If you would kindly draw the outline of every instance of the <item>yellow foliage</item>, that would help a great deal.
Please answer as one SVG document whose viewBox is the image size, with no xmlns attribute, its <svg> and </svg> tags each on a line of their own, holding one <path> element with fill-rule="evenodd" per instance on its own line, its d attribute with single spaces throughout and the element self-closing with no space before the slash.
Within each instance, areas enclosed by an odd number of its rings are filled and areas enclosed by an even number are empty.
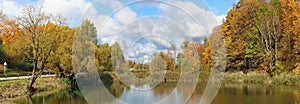
<svg viewBox="0 0 300 104">
<path fill-rule="evenodd" d="M 294 74 L 296 75 L 300 73 L 300 63 L 298 63 L 297 62 L 296 67 L 293 71 L 293 75 Z"/>
</svg>

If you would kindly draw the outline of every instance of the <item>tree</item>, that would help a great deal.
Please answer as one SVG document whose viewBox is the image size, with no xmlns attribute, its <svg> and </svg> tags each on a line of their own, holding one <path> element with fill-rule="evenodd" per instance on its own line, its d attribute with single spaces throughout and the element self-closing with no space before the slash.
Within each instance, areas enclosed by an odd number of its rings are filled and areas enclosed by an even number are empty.
<svg viewBox="0 0 300 104">
<path fill-rule="evenodd" d="M 272 77 L 273 73 L 274 75 L 273 71 L 275 70 L 274 67 L 278 60 L 278 45 L 280 36 L 282 33 L 280 25 L 280 21 L 278 8 L 275 6 L 265 4 L 265 5 L 260 6 L 258 11 L 257 14 L 257 21 L 255 25 L 255 31 L 253 31 L 258 33 L 254 33 L 262 45 L 264 50 L 265 56 L 265 60 L 264 60 L 268 66 L 268 71 Z"/>
<path fill-rule="evenodd" d="M 20 29 L 18 24 L 14 21 L 12 20 L 7 19 L 3 20 L 0 24 L 1 30 L 1 36 L 2 44 L 6 44 L 10 43 L 15 40 L 20 38 L 21 36 L 21 29 Z"/>
<path fill-rule="evenodd" d="M 123 73 L 127 71 L 128 71 L 125 66 L 126 66 L 125 63 L 125 58 L 123 54 L 123 52 L 119 44 L 118 43 L 114 43 L 112 46 L 111 59 L 112 65 L 114 69 L 115 70 L 119 73 Z"/>
<path fill-rule="evenodd" d="M 184 58 L 182 58 L 186 61 L 182 61 L 182 63 L 180 64 L 185 65 L 188 63 L 193 66 L 190 67 L 192 68 L 181 68 L 184 69 L 189 69 L 189 71 L 196 72 L 194 71 L 198 71 L 199 68 L 198 67 L 202 64 L 198 61 L 202 58 L 203 58 L 203 55 L 202 54 L 204 50 L 203 49 L 202 44 L 194 42 L 190 42 L 192 43 L 188 44 L 188 47 L 183 50 L 183 54 Z"/>
<path fill-rule="evenodd" d="M 49 57 L 49 62 L 48 69 L 50 69 L 55 72 L 62 78 L 68 78 L 72 80 L 73 79 L 72 76 L 74 75 L 74 71 L 72 65 L 72 53 L 73 49 L 72 48 L 73 42 L 73 38 L 75 33 L 75 29 L 74 28 L 70 28 L 67 26 L 61 26 L 57 27 L 60 32 L 57 34 L 60 38 L 56 40 L 57 45 L 56 46 L 50 54 L 51 54 L 51 57 Z"/>
<path fill-rule="evenodd" d="M 299 59 L 299 55 L 298 55 L 300 36 L 299 38 L 300 30 L 300 25 L 299 27 L 300 21 L 300 3 L 299 1 L 291 0 L 280 0 L 281 12 L 280 18 L 282 26 L 283 28 L 284 26 L 282 37 L 279 43 L 279 48 L 281 52 L 279 55 L 279 59 L 282 61 L 286 68 L 290 71 L 295 68 L 296 64 L 300 61 Z M 280 2 L 277 0 L 276 0 L 276 1 Z"/>
<path fill-rule="evenodd" d="M 166 66 L 166 69 L 169 70 L 174 71 L 175 69 L 175 58 L 172 57 L 172 53 L 170 52 L 166 53 L 160 52 L 159 55 L 165 62 Z"/>
<path fill-rule="evenodd" d="M 97 45 L 96 47 L 97 42 L 96 33 L 97 33 L 96 28 L 95 28 L 93 23 L 90 22 L 92 21 L 87 20 L 83 20 L 80 26 L 75 28 L 75 33 L 73 42 L 72 57 L 72 67 L 77 70 L 73 70 L 77 73 L 88 73 L 92 71 L 92 69 L 96 69 L 96 67 L 98 63 L 97 61 L 99 61 L 97 58 L 98 58 L 97 53 Z M 96 59 L 95 57 L 95 51 L 96 52 Z M 96 63 L 94 64 L 95 61 Z"/>
<path fill-rule="evenodd" d="M 222 33 L 224 34 L 225 42 L 225 43 L 227 47 L 227 70 L 241 70 L 245 72 L 248 70 L 250 65 L 251 67 L 252 61 L 249 65 L 248 59 L 245 54 L 246 54 L 246 47 L 248 47 L 249 41 L 250 40 L 246 40 L 251 32 L 254 31 L 254 26 L 256 22 L 257 13 L 258 7 L 262 4 L 263 0 L 241 0 L 236 4 L 235 4 L 231 10 L 228 13 L 226 20 L 222 26 Z"/>
<path fill-rule="evenodd" d="M 93 42 L 96 46 L 97 44 L 97 31 L 94 25 L 95 24 L 90 21 L 91 20 L 85 19 L 87 20 L 83 20 L 81 23 L 80 27 L 76 29 L 78 30 L 76 31 L 77 33 L 78 34 L 86 36 L 88 41 L 92 41 L 92 44 Z"/>
<path fill-rule="evenodd" d="M 202 53 L 203 57 L 202 60 L 199 61 L 203 63 L 203 66 L 205 66 L 205 68 L 210 68 L 211 60 L 210 56 L 211 57 L 210 53 L 211 55 L 211 51 L 208 39 L 206 37 L 204 40 L 203 48 L 204 46 L 204 51 Z"/>
<path fill-rule="evenodd" d="M 97 60 L 97 67 L 98 71 L 112 71 L 111 53 L 112 51 L 110 50 L 112 50 L 110 46 L 108 45 L 110 44 L 105 43 L 107 44 L 102 44 L 97 46 L 95 54 L 95 56 Z"/>
<path fill-rule="evenodd" d="M 60 31 L 58 27 L 58 25 L 62 24 L 64 19 L 58 18 L 53 19 L 51 15 L 44 12 L 43 13 L 43 8 L 41 4 L 32 4 L 34 5 L 25 6 L 22 13 L 23 13 L 22 16 L 17 18 L 17 20 L 24 30 L 23 33 L 29 36 L 29 40 L 27 41 L 22 41 L 27 45 L 23 46 L 26 47 L 29 51 L 28 56 L 26 57 L 28 61 L 32 62 L 33 64 L 32 74 L 29 83 L 28 87 L 27 85 L 28 90 L 28 94 L 32 94 L 34 90 L 33 85 L 35 83 L 36 79 L 38 79 L 43 71 L 47 68 L 48 63 L 52 63 L 48 60 L 51 56 L 51 52 L 53 52 L 54 48 L 57 47 L 57 41 L 60 37 L 61 36 L 57 35 Z M 25 53 L 20 53 L 23 54 Z"/>
<path fill-rule="evenodd" d="M 0 45 L 1 50 L 0 54 L 1 58 L 0 62 L 2 63 L 9 60 L 9 57 L 6 56 L 5 53 L 7 54 L 8 53 L 3 51 L 5 47 L 3 46 L 9 43 L 11 43 L 15 40 L 19 39 L 21 37 L 20 34 L 21 36 L 19 25 L 14 21 L 7 18 L 5 14 L 1 11 L 0 12 L 0 29 L 1 43 L 1 47 Z M 11 64 L 16 62 L 10 62 L 10 65 L 13 65 Z"/>
<path fill-rule="evenodd" d="M 152 60 L 149 64 L 149 69 L 151 73 L 150 78 L 157 80 L 162 81 L 166 72 L 166 68 L 167 66 L 164 59 L 160 56 L 158 55 L 154 55 L 153 59 Z"/>
<path fill-rule="evenodd" d="M 240 0 L 237 4 L 236 3 L 230 11 L 229 11 L 225 21 L 222 26 L 222 31 L 224 35 L 228 53 L 227 56 L 227 70 L 231 69 L 236 70 L 243 70 L 244 72 L 250 69 L 261 69 L 266 70 L 272 76 L 280 73 L 283 71 L 290 71 L 296 67 L 299 60 L 299 38 L 300 26 L 298 25 L 300 22 L 300 12 L 299 1 L 295 0 L 272 0 L 268 1 L 262 0 Z"/>
<path fill-rule="evenodd" d="M 180 47 L 183 49 L 187 48 L 189 43 L 189 42 L 190 41 L 185 39 L 183 42 L 182 46 Z"/>
</svg>

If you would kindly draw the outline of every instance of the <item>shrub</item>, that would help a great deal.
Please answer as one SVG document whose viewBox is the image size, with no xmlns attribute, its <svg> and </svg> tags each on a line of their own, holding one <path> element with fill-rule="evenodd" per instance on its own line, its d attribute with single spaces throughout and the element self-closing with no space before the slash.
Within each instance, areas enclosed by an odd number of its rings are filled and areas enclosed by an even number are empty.
<svg viewBox="0 0 300 104">
<path fill-rule="evenodd" d="M 284 72 L 284 66 L 280 63 L 282 62 L 277 61 L 275 62 L 274 71 L 272 73 L 273 75 L 277 75 Z"/>
<path fill-rule="evenodd" d="M 71 83 L 71 79 L 70 81 L 68 78 L 60 78 L 59 80 L 59 84 L 64 88 L 70 88 L 71 86 L 70 87 Z"/>
<path fill-rule="evenodd" d="M 17 64 L 15 68 L 23 71 L 31 71 L 33 67 L 33 64 L 31 63 L 21 63 Z"/>
</svg>

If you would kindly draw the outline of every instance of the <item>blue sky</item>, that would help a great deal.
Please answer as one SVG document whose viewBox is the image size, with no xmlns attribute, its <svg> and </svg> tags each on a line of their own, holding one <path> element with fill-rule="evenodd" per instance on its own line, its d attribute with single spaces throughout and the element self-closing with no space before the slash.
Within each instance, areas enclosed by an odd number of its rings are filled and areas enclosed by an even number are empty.
<svg viewBox="0 0 300 104">
<path fill-rule="evenodd" d="M 236 0 L 205 0 L 205 1 L 210 8 L 217 16 L 219 15 L 226 14 L 231 7 L 232 7 L 233 3 L 235 3 L 238 1 Z"/>
<path fill-rule="evenodd" d="M 217 16 L 226 15 L 229 9 L 232 7 L 233 3 L 235 3 L 238 1 L 236 0 L 203 0 L 211 11 Z M 141 17 L 147 15 L 157 15 L 161 13 L 161 11 L 154 6 L 152 5 L 145 5 L 141 6 L 133 5 L 129 5 L 130 8 L 137 13 L 138 17 Z M 197 0 L 191 0 L 192 2 L 197 1 Z M 198 1 L 200 1 L 202 0 L 198 0 Z"/>
<path fill-rule="evenodd" d="M 208 7 L 216 16 L 225 15 L 227 14 L 228 10 L 232 7 L 233 3 L 235 3 L 238 1 L 236 0 L 204 0 L 204 1 Z M 137 13 L 138 13 L 138 17 L 144 16 L 148 14 L 152 14 L 154 15 L 159 14 L 162 12 L 158 10 L 158 9 L 153 6 L 142 6 L 144 7 L 140 6 L 133 5 L 129 7 L 132 9 Z M 146 10 L 147 13 L 144 13 L 143 9 Z"/>
</svg>

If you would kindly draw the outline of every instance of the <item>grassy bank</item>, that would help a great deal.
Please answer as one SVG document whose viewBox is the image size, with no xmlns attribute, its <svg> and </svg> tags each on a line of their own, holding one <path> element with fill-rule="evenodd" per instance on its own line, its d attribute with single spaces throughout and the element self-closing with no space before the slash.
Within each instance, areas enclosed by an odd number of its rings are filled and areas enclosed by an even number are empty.
<svg viewBox="0 0 300 104">
<path fill-rule="evenodd" d="M 289 73 L 283 73 L 279 75 L 276 75 L 272 77 L 268 76 L 270 75 L 266 73 L 262 73 L 250 72 L 246 74 L 245 74 L 241 72 L 236 72 L 234 73 L 225 73 L 224 77 L 224 81 L 222 82 L 231 83 L 251 83 L 266 84 L 283 85 L 300 85 L 300 75 L 296 75 Z"/>
<path fill-rule="evenodd" d="M 270 77 L 268 73 L 263 73 L 265 72 L 260 73 L 254 72 L 250 72 L 246 74 L 245 74 L 242 72 L 226 72 L 228 73 L 223 73 L 224 76 L 222 80 L 223 80 L 224 83 L 243 83 L 248 84 L 246 83 L 253 84 L 265 84 L 284 85 L 300 85 L 300 75 L 295 75 L 291 73 L 283 73 L 279 75 L 276 75 L 272 77 Z M 183 81 L 188 81 L 186 82 L 192 81 L 196 81 L 193 73 L 184 73 L 167 71 L 164 77 L 164 81 L 169 82 L 177 82 L 179 78 L 180 79 Z M 210 72 L 202 71 L 201 71 L 198 77 L 198 81 L 203 82 L 207 82 L 210 76 Z M 135 75 L 140 78 L 145 78 L 150 75 L 139 72 L 134 72 Z M 114 80 L 114 81 L 118 81 L 118 79 L 120 76 L 119 77 L 115 74 L 111 72 L 105 72 L 111 75 Z M 188 75 L 183 75 L 186 74 Z M 185 76 L 187 77 L 182 77 Z M 127 78 L 122 78 L 125 79 Z"/>
<path fill-rule="evenodd" d="M 28 82 L 28 80 L 27 79 L 23 79 L 21 80 L 17 80 L 1 81 L 0 84 L 0 100 L 5 102 L 15 98 L 19 98 L 22 97 L 27 96 L 26 91 L 26 86 Z M 64 85 L 60 83 L 59 79 L 55 78 L 39 78 L 34 85 L 34 88 L 36 88 L 36 90 L 35 94 L 56 90 L 62 89 Z"/>
</svg>

